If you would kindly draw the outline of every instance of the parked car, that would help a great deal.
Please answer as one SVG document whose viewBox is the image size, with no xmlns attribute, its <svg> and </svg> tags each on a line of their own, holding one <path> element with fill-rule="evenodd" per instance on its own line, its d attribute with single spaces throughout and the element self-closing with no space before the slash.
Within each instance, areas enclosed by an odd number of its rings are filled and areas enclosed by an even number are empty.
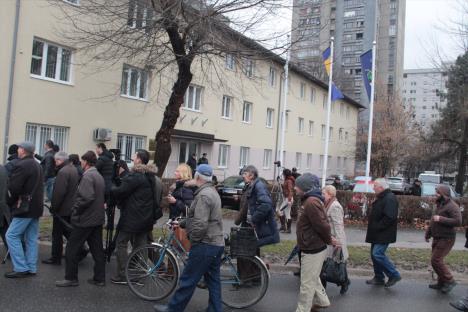
<svg viewBox="0 0 468 312">
<path fill-rule="evenodd" d="M 436 183 L 426 182 L 427 183 L 422 183 L 422 189 L 421 196 L 426 197 L 432 197 L 436 195 L 436 186 L 440 183 Z M 460 205 L 460 209 L 463 213 L 464 209 L 464 206 L 459 203 L 458 198 L 462 197 L 457 193 L 455 192 L 452 186 L 448 185 L 450 189 L 451 197 Z M 435 207 L 431 207 L 431 205 L 424 201 L 420 201 L 420 207 L 426 211 L 433 212 L 434 208 Z"/>
<path fill-rule="evenodd" d="M 224 206 L 228 207 L 235 210 L 239 210 L 240 197 L 242 194 L 245 183 L 241 175 L 237 175 L 235 176 L 231 176 L 226 178 L 223 182 L 219 183 L 216 187 L 221 198 L 223 208 Z M 268 187 L 269 183 L 264 179 L 260 178 Z"/>
<path fill-rule="evenodd" d="M 405 181 L 405 179 L 401 177 L 390 177 L 386 179 L 392 192 L 400 194 L 409 194 L 411 191 L 411 185 Z"/>
<path fill-rule="evenodd" d="M 361 218 L 367 214 L 367 209 L 369 204 L 367 194 L 374 193 L 373 186 L 373 182 L 371 177 L 359 176 L 354 179 L 353 195 L 351 201 L 347 205 L 347 217 L 351 219 L 357 218 Z M 368 184 L 367 186 L 366 180 L 368 180 Z"/>
<path fill-rule="evenodd" d="M 341 175 L 338 175 L 338 177 L 339 177 L 344 190 L 352 190 L 353 188 L 352 182 Z M 325 184 L 328 185 L 332 185 L 334 182 L 337 175 L 333 175 L 329 177 L 326 180 Z"/>
</svg>

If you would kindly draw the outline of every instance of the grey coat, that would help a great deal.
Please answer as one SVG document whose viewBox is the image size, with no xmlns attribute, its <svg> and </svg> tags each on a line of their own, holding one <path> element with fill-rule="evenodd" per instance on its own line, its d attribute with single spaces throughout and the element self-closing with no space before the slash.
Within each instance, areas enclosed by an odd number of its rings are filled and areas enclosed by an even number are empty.
<svg viewBox="0 0 468 312">
<path fill-rule="evenodd" d="M 60 168 L 57 174 L 55 183 L 51 203 L 51 211 L 52 211 L 60 216 L 70 216 L 74 202 L 74 198 L 80 179 L 79 173 L 75 166 L 71 163 L 67 163 Z"/>
<path fill-rule="evenodd" d="M 349 255 L 347 247 L 347 243 L 346 236 L 344 228 L 344 213 L 343 209 L 341 205 L 336 198 L 326 207 L 326 212 L 328 221 L 331 227 L 331 232 L 332 236 L 336 238 L 339 242 L 341 246 L 343 253 L 343 257 L 345 261 L 348 259 Z M 332 257 L 335 249 L 333 246 L 328 246 L 328 257 Z"/>
<path fill-rule="evenodd" d="M 105 221 L 104 196 L 105 194 L 105 183 L 103 178 L 94 166 L 84 172 L 84 173 L 78 187 L 72 210 L 72 214 L 71 218 L 72 224 L 78 227 L 93 227 L 103 225 Z"/>
<path fill-rule="evenodd" d="M 8 173 L 5 167 L 1 165 L 0 166 L 0 228 L 7 226 L 9 224 L 11 217 L 10 213 L 10 209 L 7 204 L 6 199 L 7 194 L 8 178 Z"/>
<path fill-rule="evenodd" d="M 193 201 L 188 211 L 186 225 L 188 236 L 192 244 L 203 243 L 218 246 L 224 246 L 223 225 L 221 205 L 221 200 L 218 193 L 211 183 L 207 182 L 198 188 L 194 194 L 195 196 Z"/>
</svg>

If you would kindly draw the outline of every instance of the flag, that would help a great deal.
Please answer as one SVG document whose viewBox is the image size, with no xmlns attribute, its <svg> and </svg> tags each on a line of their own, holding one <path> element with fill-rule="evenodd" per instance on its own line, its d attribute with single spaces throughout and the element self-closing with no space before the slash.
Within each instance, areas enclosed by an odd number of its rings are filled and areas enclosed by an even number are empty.
<svg viewBox="0 0 468 312">
<path fill-rule="evenodd" d="M 331 56 L 331 51 L 330 47 L 323 52 L 322 56 L 325 68 L 328 75 L 330 75 L 330 71 L 332 59 Z M 335 101 L 339 99 L 343 99 L 344 97 L 342 93 L 336 86 L 332 81 L 331 100 Z"/>
<path fill-rule="evenodd" d="M 364 83 L 368 97 L 370 103 L 371 97 L 371 84 L 373 80 L 372 73 L 372 49 L 360 55 L 361 65 L 361 69 Z"/>
</svg>

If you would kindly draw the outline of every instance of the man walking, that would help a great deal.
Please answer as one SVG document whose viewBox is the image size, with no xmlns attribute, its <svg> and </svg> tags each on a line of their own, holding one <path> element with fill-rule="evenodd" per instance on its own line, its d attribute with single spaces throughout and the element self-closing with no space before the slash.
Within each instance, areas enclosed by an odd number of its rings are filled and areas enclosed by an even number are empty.
<svg viewBox="0 0 468 312">
<path fill-rule="evenodd" d="M 385 179 L 376 179 L 374 182 L 374 191 L 376 195 L 376 199 L 372 205 L 372 209 L 369 216 L 366 240 L 367 243 L 371 243 L 371 254 L 374 270 L 374 277 L 370 280 L 365 282 L 370 285 L 383 285 L 387 288 L 391 287 L 401 280 L 400 274 L 385 253 L 390 243 L 396 242 L 398 217 L 398 209 L 399 205 L 395 195 L 391 191 Z M 385 274 L 389 278 L 385 284 Z"/>
<path fill-rule="evenodd" d="M 113 160 L 114 156 L 112 152 L 109 151 L 104 143 L 100 143 L 96 145 L 96 153 L 98 156 L 97 162 L 95 166 L 97 170 L 102 176 L 105 182 L 105 200 L 108 205 L 109 199 L 110 193 L 112 186 L 112 182 L 114 175 L 114 164 Z"/>
<path fill-rule="evenodd" d="M 11 223 L 6 233 L 6 238 L 10 253 L 13 265 L 13 271 L 4 274 L 6 278 L 21 278 L 35 275 L 37 270 L 38 245 L 37 241 L 39 232 L 39 219 L 43 213 L 43 201 L 44 195 L 43 174 L 40 166 L 33 158 L 35 147 L 31 142 L 23 142 L 18 145 L 18 155 L 20 159 L 14 167 L 10 178 L 8 187 L 10 195 L 8 202 L 11 209 L 12 219 Z"/>
<path fill-rule="evenodd" d="M 192 245 L 187 263 L 180 278 L 178 289 L 167 306 L 158 304 L 154 306 L 155 311 L 160 312 L 183 312 L 191 298 L 198 282 L 203 276 L 209 290 L 209 305 L 206 311 L 215 312 L 222 312 L 221 292 L 220 271 L 221 259 L 224 249 L 223 225 L 221 207 L 221 200 L 216 190 L 212 185 L 212 169 L 210 165 L 203 164 L 197 167 L 195 175 L 195 182 L 198 188 L 195 193 L 195 197 L 188 211 L 186 223 L 187 233 Z"/>
<path fill-rule="evenodd" d="M 438 277 L 437 283 L 429 285 L 429 288 L 439 290 L 443 293 L 448 293 L 455 287 L 456 283 L 448 267 L 444 262 L 444 258 L 448 255 L 454 245 L 456 236 L 456 232 L 455 228 L 461 225 L 462 218 L 460 208 L 451 198 L 450 189 L 447 185 L 440 184 L 436 188 L 436 211 L 426 232 L 425 238 L 427 242 L 433 237 L 431 262 L 432 266 Z"/>
<path fill-rule="evenodd" d="M 117 201 L 121 212 L 119 222 L 117 226 L 117 236 L 116 240 L 117 250 L 117 262 L 116 275 L 111 280 L 112 283 L 119 284 L 126 284 L 125 271 L 125 267 L 128 255 L 128 243 L 131 242 L 133 250 L 148 243 L 148 233 L 152 231 L 154 223 L 157 221 L 157 215 L 161 213 L 160 202 L 163 194 L 160 190 L 156 195 L 156 185 L 161 183 L 159 179 L 156 175 L 157 171 L 155 165 L 148 165 L 150 155 L 148 151 L 142 149 L 137 151 L 132 158 L 134 165 L 129 174 L 122 179 L 120 185 L 112 188 L 111 193 L 112 197 Z M 162 187 L 158 186 L 158 189 L 162 190 Z"/>
<path fill-rule="evenodd" d="M 45 154 L 41 157 L 37 155 L 36 156 L 41 162 L 41 166 L 43 170 L 44 180 L 45 181 L 46 195 L 49 202 L 52 198 L 52 193 L 54 185 L 55 179 L 55 164 L 54 157 L 55 153 L 54 148 L 54 144 L 52 140 L 47 140 L 44 146 L 45 150 L 46 150 Z"/>
<path fill-rule="evenodd" d="M 296 179 L 295 188 L 296 192 L 302 199 L 302 204 L 299 210 L 296 233 L 297 235 L 297 244 L 301 251 L 301 279 L 300 290 L 296 312 L 303 312 L 316 311 L 320 308 L 324 308 L 329 306 L 330 302 L 320 279 L 320 274 L 323 263 L 327 256 L 327 245 L 336 244 L 336 241 L 332 241 L 331 229 L 328 223 L 325 208 L 318 177 L 310 173 L 305 173 Z"/>
<path fill-rule="evenodd" d="M 78 270 L 79 256 L 84 242 L 87 242 L 91 253 L 95 262 L 94 269 L 94 277 L 87 281 L 91 284 L 98 286 L 105 286 L 105 257 L 103 249 L 102 236 L 102 230 L 105 218 L 104 207 L 105 184 L 104 180 L 95 167 L 97 160 L 95 153 L 92 151 L 87 151 L 81 158 L 81 164 L 84 170 L 84 173 L 79 184 L 72 209 L 71 221 L 74 227 L 71 234 L 66 247 L 66 265 L 65 280 L 55 282 L 57 287 L 63 287 L 78 286 Z"/>
<path fill-rule="evenodd" d="M 71 229 L 66 226 L 65 222 L 70 223 L 70 218 L 72 210 L 74 196 L 76 192 L 80 179 L 78 172 L 72 163 L 68 159 L 69 157 L 67 153 L 63 152 L 59 152 L 54 155 L 56 166 L 58 170 L 55 185 L 53 191 L 50 211 L 53 215 L 52 242 L 52 253 L 51 258 L 42 261 L 44 264 L 59 265 L 61 264 L 63 249 L 63 235 L 69 240 Z"/>
</svg>

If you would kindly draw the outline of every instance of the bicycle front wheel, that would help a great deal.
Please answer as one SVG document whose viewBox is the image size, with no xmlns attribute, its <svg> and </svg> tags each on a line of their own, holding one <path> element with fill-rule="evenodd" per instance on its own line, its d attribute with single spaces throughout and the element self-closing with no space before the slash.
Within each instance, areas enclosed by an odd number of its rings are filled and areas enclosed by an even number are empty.
<svg viewBox="0 0 468 312">
<path fill-rule="evenodd" d="M 179 270 L 176 257 L 161 245 L 153 244 L 151 245 L 143 246 L 136 249 L 131 253 L 128 259 L 125 271 L 127 283 L 133 293 L 144 300 L 154 301 L 161 300 L 169 296 L 173 291 L 177 285 L 179 277 Z"/>
<path fill-rule="evenodd" d="M 222 260 L 221 271 L 222 302 L 228 307 L 238 309 L 243 309 L 252 306 L 261 300 L 264 296 L 267 290 L 269 282 L 269 273 L 265 265 L 261 259 L 257 257 L 238 257 L 232 258 L 227 256 Z"/>
</svg>

